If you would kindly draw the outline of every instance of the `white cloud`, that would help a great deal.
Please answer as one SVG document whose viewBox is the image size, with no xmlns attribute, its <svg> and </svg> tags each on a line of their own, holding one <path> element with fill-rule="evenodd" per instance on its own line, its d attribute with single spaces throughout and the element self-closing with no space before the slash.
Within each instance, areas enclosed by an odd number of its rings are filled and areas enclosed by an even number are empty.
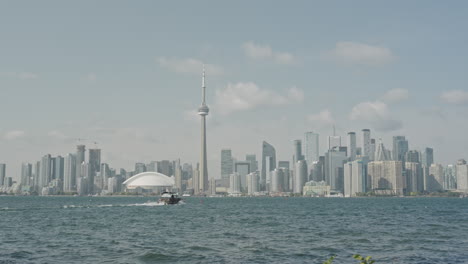
<svg viewBox="0 0 468 264">
<path fill-rule="evenodd" d="M 160 66 L 175 72 L 187 74 L 201 74 L 203 67 L 203 62 L 199 60 L 191 58 L 182 59 L 174 58 L 169 58 L 161 57 L 157 59 L 157 63 L 158 62 Z M 224 72 L 222 67 L 216 65 L 210 64 L 205 64 L 205 69 L 208 75 L 213 76 L 222 75 Z"/>
<path fill-rule="evenodd" d="M 295 62 L 295 58 L 292 54 L 285 52 L 277 52 L 273 51 L 269 45 L 264 45 L 258 44 L 251 42 L 247 42 L 242 45 L 242 47 L 245 53 L 248 57 L 255 59 L 270 59 L 279 64 L 292 64 Z"/>
<path fill-rule="evenodd" d="M 337 42 L 334 49 L 329 52 L 329 55 L 335 60 L 341 63 L 350 64 L 378 65 L 381 65 L 389 63 L 395 60 L 395 57 L 392 53 L 390 49 L 384 47 L 376 46 L 360 43 L 354 42 L 344 41 L 342 42 Z"/>
<path fill-rule="evenodd" d="M 7 140 L 12 140 L 19 139 L 25 136 L 26 133 L 24 131 L 18 130 L 12 130 L 14 131 L 10 131 L 5 134 L 4 137 Z"/>
<path fill-rule="evenodd" d="M 35 73 L 27 72 L 1 72 L 0 75 L 12 77 L 25 80 L 30 79 L 35 79 L 39 77 L 39 75 Z"/>
<path fill-rule="evenodd" d="M 404 101 L 408 99 L 409 97 L 409 91 L 405 89 L 396 88 L 398 89 L 394 89 L 387 91 L 383 97 L 383 100 L 387 103 L 396 103 Z"/>
<path fill-rule="evenodd" d="M 373 102 L 365 102 L 358 104 L 354 106 L 349 116 L 351 120 L 358 120 L 362 121 L 367 122 L 372 125 L 375 129 L 383 131 L 390 131 L 397 130 L 402 128 L 402 122 L 398 120 L 392 118 L 389 110 L 387 105 L 383 102 L 379 101 Z"/>
<path fill-rule="evenodd" d="M 228 84 L 224 90 L 216 90 L 215 105 L 221 114 L 228 114 L 232 112 L 249 110 L 261 106 L 268 106 L 283 105 L 302 102 L 304 98 L 304 94 L 300 89 L 293 87 L 288 90 L 286 95 L 281 95 L 275 92 L 266 89 L 262 89 L 252 82 L 246 83 Z"/>
<path fill-rule="evenodd" d="M 468 91 L 458 90 L 452 90 L 450 91 L 445 92 L 441 95 L 441 99 L 446 102 L 452 104 L 468 104 Z"/>
<path fill-rule="evenodd" d="M 334 124 L 335 122 L 331 112 L 330 111 L 326 109 L 327 110 L 322 110 L 322 111 L 316 114 L 309 115 L 308 117 L 308 121 L 318 126 L 328 126 Z"/>
</svg>

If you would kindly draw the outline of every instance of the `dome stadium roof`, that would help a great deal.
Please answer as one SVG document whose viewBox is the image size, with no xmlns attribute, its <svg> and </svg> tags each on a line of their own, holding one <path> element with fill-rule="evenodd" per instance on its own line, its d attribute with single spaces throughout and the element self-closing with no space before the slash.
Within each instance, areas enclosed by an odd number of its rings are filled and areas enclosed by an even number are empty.
<svg viewBox="0 0 468 264">
<path fill-rule="evenodd" d="M 140 187 L 169 187 L 174 185 L 175 181 L 174 177 L 169 177 L 163 174 L 155 172 L 145 172 L 135 175 L 123 182 L 129 189 Z"/>
</svg>

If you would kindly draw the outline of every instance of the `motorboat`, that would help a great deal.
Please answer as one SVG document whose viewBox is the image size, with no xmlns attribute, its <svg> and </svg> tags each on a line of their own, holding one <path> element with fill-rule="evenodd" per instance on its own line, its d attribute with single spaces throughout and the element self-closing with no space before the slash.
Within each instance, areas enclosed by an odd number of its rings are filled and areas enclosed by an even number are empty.
<svg viewBox="0 0 468 264">
<path fill-rule="evenodd" d="M 163 192 L 161 195 L 160 199 L 157 201 L 160 203 L 162 203 L 166 205 L 171 205 L 178 204 L 181 200 L 177 193 L 167 192 Z"/>
</svg>

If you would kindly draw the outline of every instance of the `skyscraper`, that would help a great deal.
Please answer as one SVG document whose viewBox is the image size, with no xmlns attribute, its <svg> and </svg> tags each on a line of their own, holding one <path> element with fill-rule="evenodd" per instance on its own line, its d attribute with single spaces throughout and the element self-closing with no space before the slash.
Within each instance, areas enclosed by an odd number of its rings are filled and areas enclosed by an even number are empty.
<svg viewBox="0 0 468 264">
<path fill-rule="evenodd" d="M 222 149 L 221 152 L 221 178 L 224 179 L 229 179 L 231 173 L 232 174 L 233 172 L 233 164 L 232 153 L 231 149 Z"/>
<path fill-rule="evenodd" d="M 294 140 L 294 144 L 293 142 L 294 148 L 294 162 L 296 162 L 300 160 L 303 160 L 302 149 L 302 141 L 300 140 Z"/>
<path fill-rule="evenodd" d="M 274 147 L 265 141 L 263 141 L 262 146 L 262 168 L 260 182 L 261 190 L 266 190 L 266 183 L 267 173 L 271 172 L 272 171 L 276 168 L 276 152 Z M 268 161 L 268 169 L 267 166 L 267 159 Z"/>
<path fill-rule="evenodd" d="M 355 132 L 350 132 L 348 133 L 347 142 L 347 154 L 348 158 L 352 161 L 352 160 L 356 159 L 356 136 Z"/>
<path fill-rule="evenodd" d="M 406 191 L 409 195 L 412 192 L 422 192 L 424 188 L 423 183 L 424 183 L 422 170 L 420 162 L 408 161 L 403 165 L 405 166 L 406 182 Z"/>
<path fill-rule="evenodd" d="M 368 157 L 366 156 L 361 159 L 356 160 L 347 162 L 344 166 L 344 197 L 354 197 L 358 193 L 364 193 L 368 190 L 366 189 L 367 183 L 367 169 Z"/>
<path fill-rule="evenodd" d="M 388 152 L 385 148 L 381 139 L 380 139 L 379 143 L 377 146 L 375 153 L 375 158 L 374 156 L 375 161 L 385 161 L 390 160 L 390 157 L 388 156 Z"/>
<path fill-rule="evenodd" d="M 52 158 L 50 154 L 46 154 L 41 160 L 40 167 L 40 172 L 38 189 L 39 193 L 42 193 L 42 188 L 48 185 L 49 183 L 52 179 Z"/>
<path fill-rule="evenodd" d="M 444 169 L 442 165 L 438 164 L 432 164 L 429 168 L 429 172 L 428 176 L 424 181 L 426 186 L 425 190 L 429 192 L 443 191 L 443 185 Z"/>
<path fill-rule="evenodd" d="M 433 149 L 427 147 L 422 154 L 422 166 L 429 167 L 430 167 L 430 165 L 434 163 L 434 156 Z"/>
<path fill-rule="evenodd" d="M 304 150 L 305 160 L 310 164 L 315 161 L 318 161 L 319 157 L 319 134 L 312 132 L 306 132 L 304 136 Z"/>
<path fill-rule="evenodd" d="M 383 190 L 387 191 L 386 194 L 402 195 L 405 184 L 403 175 L 402 170 L 402 161 L 397 161 L 384 160 L 382 161 L 376 161 L 368 163 L 368 179 L 371 183 L 372 189 L 377 190 Z"/>
<path fill-rule="evenodd" d="M 294 177 L 295 177 L 294 181 L 293 192 L 296 193 L 302 194 L 303 188 L 307 180 L 308 175 L 307 164 L 305 160 L 300 160 L 295 163 L 295 172 Z"/>
<path fill-rule="evenodd" d="M 95 173 L 100 171 L 101 157 L 101 149 L 89 149 L 88 153 L 89 155 L 89 163 L 91 167 L 91 171 L 95 174 Z"/>
<path fill-rule="evenodd" d="M 371 147 L 371 134 L 370 129 L 362 129 L 361 147 L 362 155 L 364 156 L 368 156 L 370 159 L 371 157 L 371 152 L 372 154 Z"/>
<path fill-rule="evenodd" d="M 6 172 L 6 164 L 0 164 L 0 187 L 4 185 L 5 184 Z"/>
<path fill-rule="evenodd" d="M 409 150 L 406 154 L 405 161 L 408 162 L 415 162 L 419 163 L 421 162 L 420 157 L 420 152 L 416 150 Z"/>
<path fill-rule="evenodd" d="M 30 181 L 32 176 L 32 164 L 28 163 L 24 163 L 22 164 L 21 177 L 21 185 L 26 186 L 27 186 L 31 185 Z"/>
<path fill-rule="evenodd" d="M 347 158 L 345 152 L 341 151 L 334 149 L 336 150 L 329 150 L 325 155 L 325 170 L 324 168 L 325 176 L 325 180 L 328 185 L 330 185 L 332 190 L 343 191 L 343 182 L 344 178 L 343 169 L 344 164 Z"/>
<path fill-rule="evenodd" d="M 247 189 L 247 187 L 246 176 L 251 172 L 250 167 L 250 162 L 243 161 L 245 162 L 236 162 L 235 165 L 235 173 L 239 174 L 240 180 L 240 189 L 242 192 Z"/>
<path fill-rule="evenodd" d="M 204 192 L 208 191 L 208 176 L 207 157 L 207 153 L 206 130 L 206 117 L 209 113 L 209 109 L 206 103 L 205 70 L 203 67 L 202 88 L 202 103 L 198 110 L 198 113 L 201 117 L 201 144 L 200 167 L 199 171 L 200 175 L 199 180 L 200 181 L 199 186 L 203 193 Z"/>
<path fill-rule="evenodd" d="M 468 191 L 468 167 L 467 162 L 463 159 L 459 159 L 461 160 L 458 160 L 456 168 L 457 182 L 457 190 L 462 192 L 467 193 Z"/>
<path fill-rule="evenodd" d="M 408 142 L 405 138 L 405 136 L 394 136 L 393 139 L 393 146 L 392 159 L 394 160 L 401 161 L 405 161 L 405 156 L 409 149 L 408 148 Z"/>
<path fill-rule="evenodd" d="M 250 171 L 253 172 L 257 171 L 258 169 L 258 161 L 256 159 L 256 155 L 254 154 L 247 154 L 246 157 L 246 161 L 251 163 L 250 167 Z"/>
<path fill-rule="evenodd" d="M 85 154 L 86 148 L 85 150 L 85 145 L 77 145 L 76 156 L 75 155 L 76 161 L 76 178 L 82 177 L 81 166 L 85 160 Z"/>
</svg>

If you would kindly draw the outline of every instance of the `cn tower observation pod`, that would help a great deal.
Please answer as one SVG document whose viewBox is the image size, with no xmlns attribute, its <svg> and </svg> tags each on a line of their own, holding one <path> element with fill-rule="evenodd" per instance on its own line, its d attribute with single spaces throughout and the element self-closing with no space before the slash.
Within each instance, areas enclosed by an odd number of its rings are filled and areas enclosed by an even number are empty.
<svg viewBox="0 0 468 264">
<path fill-rule="evenodd" d="M 139 188 L 146 189 L 152 189 L 156 187 L 173 187 L 175 183 L 174 177 L 170 177 L 160 173 L 154 172 L 144 172 L 139 174 L 135 175 L 123 182 L 127 189 L 135 189 Z"/>
</svg>

